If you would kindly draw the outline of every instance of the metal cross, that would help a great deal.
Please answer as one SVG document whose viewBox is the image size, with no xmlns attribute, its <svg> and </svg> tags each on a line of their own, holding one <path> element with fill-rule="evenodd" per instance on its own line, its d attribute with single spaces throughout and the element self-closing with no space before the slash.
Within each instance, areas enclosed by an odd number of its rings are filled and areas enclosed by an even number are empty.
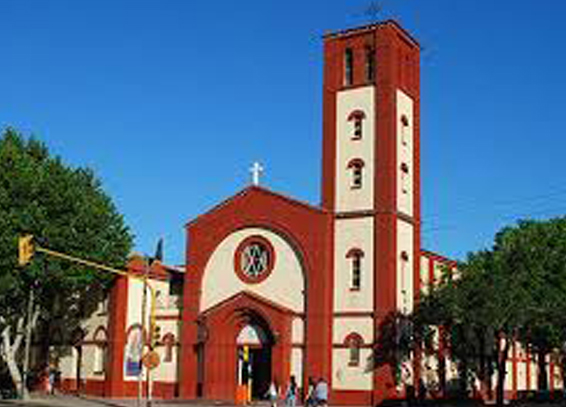
<svg viewBox="0 0 566 407">
<path fill-rule="evenodd" d="M 259 185 L 259 181 L 260 175 L 264 170 L 264 169 L 258 162 L 254 162 L 253 166 L 249 169 L 252 174 L 252 184 L 255 185 Z"/>
</svg>

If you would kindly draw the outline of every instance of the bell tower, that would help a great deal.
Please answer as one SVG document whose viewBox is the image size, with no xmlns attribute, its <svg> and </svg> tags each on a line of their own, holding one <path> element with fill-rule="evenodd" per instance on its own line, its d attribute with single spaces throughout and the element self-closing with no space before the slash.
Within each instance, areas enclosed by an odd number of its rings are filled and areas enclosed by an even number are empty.
<svg viewBox="0 0 566 407">
<path fill-rule="evenodd" d="M 395 391 L 390 375 L 383 369 L 364 374 L 365 366 L 355 364 L 355 350 L 357 345 L 359 360 L 365 361 L 370 354 L 380 322 L 387 314 L 396 310 L 410 313 L 418 287 L 420 244 L 420 130 L 419 44 L 393 20 L 324 35 L 323 135 L 322 205 L 334 215 L 334 235 L 332 389 L 337 399 L 358 394 L 356 401 L 374 403 Z M 350 343 L 354 337 L 357 343 Z"/>
</svg>

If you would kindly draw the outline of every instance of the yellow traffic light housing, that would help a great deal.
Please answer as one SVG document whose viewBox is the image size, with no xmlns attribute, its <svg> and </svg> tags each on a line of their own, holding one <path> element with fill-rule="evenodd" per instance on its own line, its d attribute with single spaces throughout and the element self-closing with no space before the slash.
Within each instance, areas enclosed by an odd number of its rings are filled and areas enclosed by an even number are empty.
<svg viewBox="0 0 566 407">
<path fill-rule="evenodd" d="M 18 263 L 20 267 L 27 265 L 31 260 L 34 254 L 35 250 L 33 239 L 33 235 L 29 234 L 28 235 L 20 236 L 19 239 L 19 256 Z"/>
</svg>

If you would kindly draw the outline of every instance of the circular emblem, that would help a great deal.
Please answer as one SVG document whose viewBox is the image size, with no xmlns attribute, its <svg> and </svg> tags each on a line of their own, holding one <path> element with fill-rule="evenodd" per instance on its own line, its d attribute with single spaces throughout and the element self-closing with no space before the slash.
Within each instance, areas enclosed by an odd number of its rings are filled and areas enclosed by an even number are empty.
<svg viewBox="0 0 566 407">
<path fill-rule="evenodd" d="M 243 240 L 238 246 L 235 252 L 234 264 L 236 273 L 241 280 L 250 284 L 258 283 L 266 279 L 272 271 L 275 260 L 275 252 L 270 242 L 262 236 L 254 235 Z"/>
</svg>

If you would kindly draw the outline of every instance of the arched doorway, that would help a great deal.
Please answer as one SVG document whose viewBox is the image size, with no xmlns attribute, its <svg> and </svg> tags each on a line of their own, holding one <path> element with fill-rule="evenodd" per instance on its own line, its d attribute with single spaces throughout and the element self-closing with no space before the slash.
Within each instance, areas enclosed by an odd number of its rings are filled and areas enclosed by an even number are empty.
<svg viewBox="0 0 566 407">
<path fill-rule="evenodd" d="M 243 323 L 236 340 L 237 364 L 237 373 L 236 377 L 238 386 L 247 385 L 249 389 L 251 399 L 259 399 L 263 398 L 267 392 L 272 379 L 272 354 L 273 339 L 268 326 L 256 318 L 250 319 Z"/>
</svg>

